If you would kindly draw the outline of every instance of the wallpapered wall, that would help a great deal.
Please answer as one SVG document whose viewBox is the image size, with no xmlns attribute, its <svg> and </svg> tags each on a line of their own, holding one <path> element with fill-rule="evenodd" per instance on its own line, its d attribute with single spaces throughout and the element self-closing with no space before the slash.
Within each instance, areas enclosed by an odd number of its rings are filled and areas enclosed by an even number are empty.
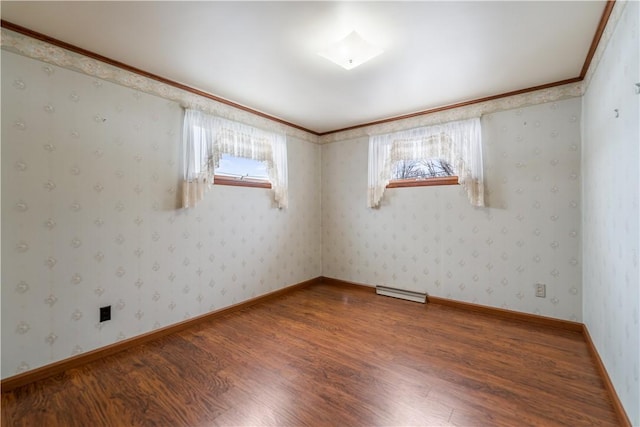
<svg viewBox="0 0 640 427">
<path fill-rule="evenodd" d="M 640 327 L 639 323 L 640 301 L 640 277 L 638 267 L 640 237 L 638 200 L 640 192 L 640 132 L 638 119 L 640 115 L 640 95 L 635 93 L 635 84 L 640 82 L 640 62 L 639 3 L 629 1 L 583 99 L 583 227 L 584 231 L 583 252 L 584 321 L 631 420 L 633 425 L 640 425 Z M 615 117 L 615 109 L 619 110 L 619 118 Z"/>
<path fill-rule="evenodd" d="M 458 186 L 388 190 L 381 210 L 366 209 L 367 139 L 352 132 L 330 135 L 319 140 L 333 143 L 320 147 L 302 140 L 317 140 L 300 135 L 289 139 L 290 207 L 284 212 L 273 208 L 269 190 L 217 186 L 197 210 L 177 210 L 181 111 L 176 103 L 2 50 L 2 378 L 161 327 L 323 274 L 350 281 L 406 287 L 449 298 L 579 321 L 584 318 L 633 424 L 640 424 L 639 350 L 638 227 L 638 98 L 632 91 L 638 77 L 638 3 L 630 2 L 606 51 L 599 46 L 595 56 L 602 58 L 583 101 L 584 169 L 584 219 L 580 207 L 580 98 L 561 101 L 553 94 L 533 93 L 530 98 L 550 102 L 483 116 L 483 128 L 488 208 L 472 208 Z M 113 321 L 98 324 L 98 306 L 113 306 Z M 540 282 L 548 284 L 546 299 L 534 298 L 534 284 Z M 96 71 L 92 60 L 77 57 L 75 62 L 84 72 Z M 612 108 L 620 109 L 620 119 L 612 120 Z M 388 125 L 403 128 L 411 120 Z M 618 2 L 612 16 L 623 10 Z M 586 233 L 581 247 L 581 224 Z M 33 54 L 50 50 L 26 49 Z"/>
<path fill-rule="evenodd" d="M 4 51 L 2 57 L 2 373 L 3 378 L 257 296 L 321 275 L 320 228 L 320 146 L 290 138 L 288 142 L 289 158 L 290 206 L 286 211 L 273 208 L 270 190 L 216 186 L 198 209 L 178 210 L 182 111 L 177 103 Z M 98 307 L 112 304 L 112 321 L 99 324 Z"/>
<path fill-rule="evenodd" d="M 380 209 L 367 209 L 366 202 L 368 138 L 326 144 L 322 147 L 323 211 L 323 272 L 325 276 L 373 285 L 386 285 L 425 292 L 431 295 L 560 318 L 581 321 L 580 202 L 580 98 L 485 115 L 482 119 L 485 173 L 488 208 L 473 208 L 460 186 L 387 189 Z M 535 298 L 534 285 L 539 282 L 547 284 L 547 298 Z"/>
</svg>

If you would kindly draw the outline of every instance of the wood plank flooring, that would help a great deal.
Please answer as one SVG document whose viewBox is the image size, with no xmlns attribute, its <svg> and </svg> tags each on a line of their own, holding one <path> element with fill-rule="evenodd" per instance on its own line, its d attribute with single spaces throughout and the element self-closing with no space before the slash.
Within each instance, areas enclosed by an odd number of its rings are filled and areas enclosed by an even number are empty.
<svg viewBox="0 0 640 427">
<path fill-rule="evenodd" d="M 432 304 L 426 305 L 376 295 L 370 290 L 321 284 L 303 289 L 83 366 L 42 381 L 2 394 L 1 426 L 238 426 L 253 425 L 286 426 L 414 426 L 546 426 L 619 425 L 612 404 L 580 333 L 548 328 Z"/>
</svg>

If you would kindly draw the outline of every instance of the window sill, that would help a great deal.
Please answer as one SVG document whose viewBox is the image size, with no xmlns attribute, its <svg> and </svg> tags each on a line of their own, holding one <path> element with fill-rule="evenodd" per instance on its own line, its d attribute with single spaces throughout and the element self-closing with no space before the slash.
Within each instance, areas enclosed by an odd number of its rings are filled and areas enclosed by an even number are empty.
<svg viewBox="0 0 640 427">
<path fill-rule="evenodd" d="M 421 179 L 408 179 L 396 180 L 390 181 L 386 188 L 397 188 L 416 187 L 429 186 L 452 185 L 458 185 L 458 176 L 447 176 L 445 177 L 440 177 Z"/>
<path fill-rule="evenodd" d="M 269 189 L 273 187 L 269 181 L 249 179 L 242 179 L 225 176 L 216 175 L 214 178 L 214 185 L 219 185 L 238 186 L 242 187 L 263 188 Z"/>
</svg>

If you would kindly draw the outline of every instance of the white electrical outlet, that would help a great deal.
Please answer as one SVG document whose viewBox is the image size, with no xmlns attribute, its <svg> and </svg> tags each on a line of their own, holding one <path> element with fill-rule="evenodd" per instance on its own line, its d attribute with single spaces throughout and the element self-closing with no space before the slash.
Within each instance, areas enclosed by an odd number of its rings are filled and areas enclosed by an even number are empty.
<svg viewBox="0 0 640 427">
<path fill-rule="evenodd" d="M 545 298 L 546 296 L 546 285 L 541 283 L 537 283 L 539 284 L 536 284 L 536 291 L 535 293 L 536 297 Z"/>
</svg>

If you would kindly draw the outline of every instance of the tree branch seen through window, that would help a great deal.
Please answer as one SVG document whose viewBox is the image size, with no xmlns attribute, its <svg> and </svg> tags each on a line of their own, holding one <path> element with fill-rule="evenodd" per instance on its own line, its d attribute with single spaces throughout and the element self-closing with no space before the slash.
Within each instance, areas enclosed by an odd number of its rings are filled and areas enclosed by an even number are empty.
<svg viewBox="0 0 640 427">
<path fill-rule="evenodd" d="M 424 160 L 402 160 L 397 162 L 393 170 L 392 180 L 417 179 L 424 179 L 449 176 L 453 176 L 456 174 L 450 164 L 444 160 L 440 159 L 426 159 Z"/>
<path fill-rule="evenodd" d="M 450 164 L 442 159 L 423 159 L 421 160 L 402 160 L 397 162 L 394 166 L 392 172 L 392 178 L 386 188 L 394 188 L 441 185 L 458 185 L 458 177 Z"/>
</svg>

